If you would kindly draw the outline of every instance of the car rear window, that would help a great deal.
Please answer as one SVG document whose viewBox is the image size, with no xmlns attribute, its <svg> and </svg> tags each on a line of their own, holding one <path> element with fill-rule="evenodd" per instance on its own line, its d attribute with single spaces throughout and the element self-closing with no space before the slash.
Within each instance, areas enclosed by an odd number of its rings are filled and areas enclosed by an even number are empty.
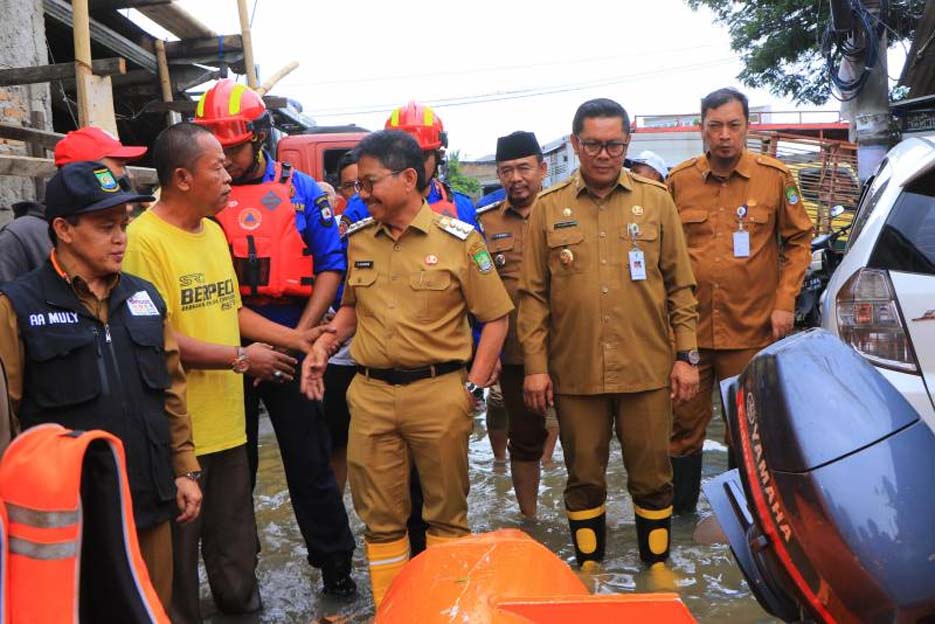
<svg viewBox="0 0 935 624">
<path fill-rule="evenodd" d="M 869 263 L 870 267 L 906 272 L 935 275 L 935 169 L 927 172 L 906 186 L 896 202 L 886 221 Z"/>
</svg>

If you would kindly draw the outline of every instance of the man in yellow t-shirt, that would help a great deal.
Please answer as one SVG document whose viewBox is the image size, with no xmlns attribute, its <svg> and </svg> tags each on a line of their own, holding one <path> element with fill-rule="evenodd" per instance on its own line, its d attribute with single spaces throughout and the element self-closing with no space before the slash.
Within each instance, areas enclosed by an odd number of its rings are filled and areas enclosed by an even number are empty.
<svg viewBox="0 0 935 624">
<path fill-rule="evenodd" d="M 154 282 L 166 302 L 168 320 L 176 334 L 183 362 L 188 372 L 188 398 L 195 448 L 202 469 L 200 480 L 204 496 L 202 516 L 190 525 L 173 527 L 175 558 L 171 620 L 176 623 L 200 622 L 198 564 L 199 541 L 203 540 L 202 551 L 214 599 L 220 611 L 226 614 L 252 613 L 261 607 L 255 572 L 257 557 L 256 527 L 245 443 L 245 419 L 241 373 L 273 381 L 292 380 L 296 359 L 274 350 L 271 344 L 284 349 L 305 352 L 311 346 L 304 333 L 268 321 L 241 305 L 238 284 L 225 238 L 219 226 L 209 219 L 227 204 L 231 179 L 224 167 L 225 154 L 213 134 L 194 124 L 181 123 L 162 131 L 154 144 L 153 155 L 162 190 L 160 201 L 130 225 L 124 269 Z M 241 348 L 241 337 L 258 341 Z M 308 331 L 308 338 L 315 338 L 320 331 Z"/>
</svg>

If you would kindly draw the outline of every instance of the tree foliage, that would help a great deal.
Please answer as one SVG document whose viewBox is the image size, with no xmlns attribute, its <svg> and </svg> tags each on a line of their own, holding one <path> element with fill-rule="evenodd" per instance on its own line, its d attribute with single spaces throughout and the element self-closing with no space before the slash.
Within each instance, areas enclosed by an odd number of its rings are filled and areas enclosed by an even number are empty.
<svg viewBox="0 0 935 624">
<path fill-rule="evenodd" d="M 737 78 L 748 87 L 767 88 L 775 95 L 788 97 L 800 103 L 822 104 L 831 96 L 828 68 L 820 49 L 821 37 L 830 21 L 830 9 L 828 0 L 773 0 L 769 1 L 685 0 L 692 9 L 706 7 L 714 13 L 716 21 L 728 28 L 731 40 L 731 49 L 740 54 L 744 67 Z M 911 40 L 925 5 L 925 0 L 895 0 L 888 3 L 888 12 L 884 19 L 890 44 L 898 40 Z"/>
<path fill-rule="evenodd" d="M 452 188 L 452 189 L 473 197 L 477 197 L 482 188 L 480 182 L 474 178 L 467 176 L 462 172 L 460 162 L 460 151 L 455 151 L 448 154 L 447 170 L 445 176 L 445 180 Z"/>
</svg>

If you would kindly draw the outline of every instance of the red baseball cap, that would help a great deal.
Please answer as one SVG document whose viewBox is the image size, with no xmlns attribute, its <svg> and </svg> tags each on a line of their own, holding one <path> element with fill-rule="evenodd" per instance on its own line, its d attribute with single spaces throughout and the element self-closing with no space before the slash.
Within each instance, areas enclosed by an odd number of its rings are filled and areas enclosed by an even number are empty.
<svg viewBox="0 0 935 624">
<path fill-rule="evenodd" d="M 65 137 L 57 143 L 54 152 L 54 166 L 61 167 L 72 162 L 87 161 L 97 161 L 105 157 L 133 160 L 140 158 L 147 152 L 147 148 L 143 146 L 124 146 L 118 139 L 105 130 L 92 126 L 88 126 L 67 133 Z"/>
</svg>

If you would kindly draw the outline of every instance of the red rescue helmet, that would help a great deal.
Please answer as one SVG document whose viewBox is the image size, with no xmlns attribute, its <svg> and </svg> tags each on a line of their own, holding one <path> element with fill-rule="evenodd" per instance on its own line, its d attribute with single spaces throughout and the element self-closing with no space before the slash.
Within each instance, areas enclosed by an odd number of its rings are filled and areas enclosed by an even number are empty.
<svg viewBox="0 0 935 624">
<path fill-rule="evenodd" d="M 194 122 L 207 128 L 216 136 L 224 148 L 232 147 L 253 139 L 257 130 L 268 129 L 271 124 L 270 116 L 262 99 L 257 93 L 245 85 L 236 83 L 230 79 L 222 79 L 202 95 L 197 105 Z"/>
<path fill-rule="evenodd" d="M 393 110 L 385 125 L 386 130 L 401 130 L 411 135 L 416 140 L 423 151 L 431 151 L 446 148 L 448 144 L 447 135 L 441 120 L 430 107 L 421 105 L 413 101 L 411 101 L 406 105 Z"/>
</svg>

